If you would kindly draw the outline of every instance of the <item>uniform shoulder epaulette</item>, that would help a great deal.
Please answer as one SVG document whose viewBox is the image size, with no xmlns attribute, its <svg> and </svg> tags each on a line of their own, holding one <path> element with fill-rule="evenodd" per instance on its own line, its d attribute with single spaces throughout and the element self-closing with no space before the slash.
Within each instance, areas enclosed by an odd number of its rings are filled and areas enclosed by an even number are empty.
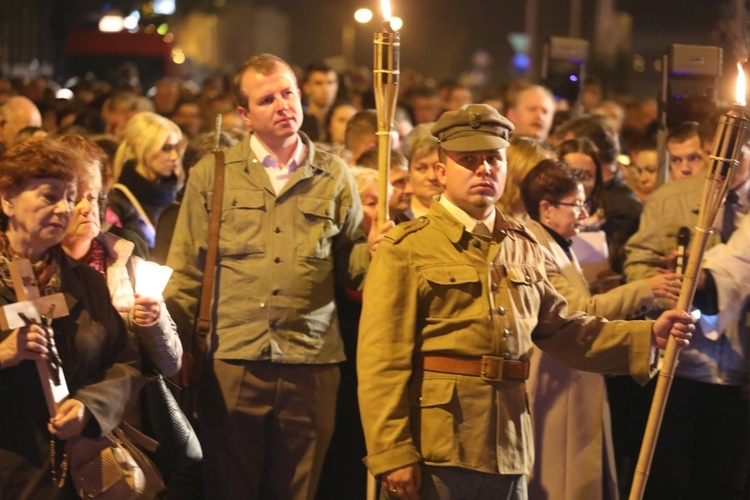
<svg viewBox="0 0 750 500">
<path fill-rule="evenodd" d="M 425 216 L 401 223 L 394 227 L 386 233 L 385 238 L 392 240 L 394 244 L 397 243 L 404 239 L 408 235 L 420 230 L 429 224 L 429 220 Z"/>
<path fill-rule="evenodd" d="M 509 225 L 509 229 L 525 237 L 535 243 L 539 243 L 535 235 L 523 225 L 515 221 L 508 220 Z"/>
</svg>

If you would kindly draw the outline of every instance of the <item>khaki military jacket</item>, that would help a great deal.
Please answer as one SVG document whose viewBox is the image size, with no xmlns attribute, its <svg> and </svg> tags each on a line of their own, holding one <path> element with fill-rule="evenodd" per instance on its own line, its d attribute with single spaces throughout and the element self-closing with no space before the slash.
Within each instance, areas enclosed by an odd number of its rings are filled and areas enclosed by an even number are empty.
<svg viewBox="0 0 750 500">
<path fill-rule="evenodd" d="M 638 231 L 628 241 L 626 247 L 627 256 L 624 267 L 624 272 L 628 281 L 654 276 L 664 265 L 664 259 L 677 249 L 677 234 L 682 226 L 689 228 L 694 236 L 705 180 L 703 176 L 666 183 L 650 197 L 643 210 Z M 705 383 L 745 387 L 748 382 L 748 361 L 750 357 L 750 339 L 741 321 L 728 323 L 717 340 L 703 335 L 704 330 L 710 332 L 715 326 L 708 323 L 704 317 L 696 323 L 696 330 L 689 346 L 680 350 L 680 357 L 675 372 L 677 376 Z M 721 242 L 720 231 L 714 231 L 708 238 L 707 250 Z M 668 307 L 664 300 L 659 299 L 655 303 L 664 310 Z M 719 214 L 714 224 L 715 228 L 721 226 L 721 218 Z"/>
<path fill-rule="evenodd" d="M 210 349 L 215 359 L 266 360 L 283 363 L 315 364 L 339 362 L 345 358 L 337 320 L 333 284 L 359 289 L 369 262 L 369 249 L 361 227 L 363 215 L 356 184 L 343 161 L 317 149 L 307 137 L 300 134 L 308 149 L 307 156 L 277 195 L 261 162 L 251 150 L 248 138 L 227 151 L 216 282 L 211 315 L 212 327 Z M 200 295 L 213 197 L 214 157 L 209 154 L 192 169 L 178 217 L 167 263 L 175 270 L 163 295 L 185 345 L 189 350 Z"/>
<path fill-rule="evenodd" d="M 359 400 L 368 453 L 365 461 L 372 474 L 378 474 L 420 461 L 433 465 L 453 466 L 491 473 L 515 474 L 528 473 L 533 462 L 531 421 L 524 381 L 507 380 L 488 382 L 476 377 L 422 371 L 414 368 L 413 357 L 421 353 L 438 353 L 474 357 L 493 355 L 509 359 L 529 358 L 533 342 L 562 361 L 578 369 L 611 373 L 630 373 L 641 383 L 650 377 L 651 329 L 650 322 L 611 322 L 579 313 L 569 317 L 565 301 L 554 289 L 545 275 L 544 259 L 536 241 L 521 225 L 505 220 L 498 211 L 492 240 L 472 235 L 438 203 L 433 203 L 427 216 L 395 227 L 378 247 L 365 284 L 358 350 Z"/>
</svg>

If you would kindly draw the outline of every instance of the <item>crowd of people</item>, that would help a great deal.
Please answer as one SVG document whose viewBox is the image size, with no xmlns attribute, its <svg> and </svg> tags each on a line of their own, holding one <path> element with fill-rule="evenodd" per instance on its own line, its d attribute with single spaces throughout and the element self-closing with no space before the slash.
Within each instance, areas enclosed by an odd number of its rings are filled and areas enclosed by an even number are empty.
<svg viewBox="0 0 750 500">
<path fill-rule="evenodd" d="M 354 74 L 341 74 L 319 61 L 302 70 L 270 54 L 252 56 L 233 76 L 208 78 L 202 85 L 165 78 L 144 92 L 131 65 L 116 83 L 83 78 L 70 83 L 67 98 L 58 98 L 54 81 L 0 78 L 0 274 L 3 306 L 19 301 L 8 263 L 29 259 L 42 295 L 65 294 L 70 312 L 47 325 L 33 324 L 0 332 L 0 498 L 71 498 L 72 483 L 56 481 L 65 439 L 105 435 L 123 419 L 139 427 L 141 372 L 153 368 L 196 397 L 197 412 L 188 411 L 202 443 L 203 462 L 166 476 L 165 498 L 361 499 L 367 497 L 368 470 L 385 499 L 496 498 L 562 500 L 614 499 L 627 496 L 653 392 L 659 353 L 671 334 L 682 350 L 645 494 L 646 499 L 748 498 L 750 474 L 750 403 L 748 399 L 748 242 L 750 199 L 750 140 L 743 146 L 704 259 L 692 315 L 675 309 L 683 280 L 677 253 L 679 230 L 694 230 L 716 121 L 711 115 L 666 130 L 667 170 L 660 176 L 659 123 L 651 100 L 604 99 L 601 83 L 592 77 L 582 84 L 580 102 L 568 103 L 540 84 L 516 81 L 500 89 L 478 89 L 406 73 L 399 91 L 388 181 L 388 221 L 378 224 L 378 120 L 372 88 Z M 71 393 L 50 416 L 34 364 L 52 358 L 52 335 Z M 174 272 L 161 297 L 136 293 L 136 267 L 146 259 L 170 266 Z M 212 282 L 207 355 L 198 359 L 196 323 L 204 281 Z M 221 200 L 220 231 L 212 231 L 213 199 Z M 205 274 L 213 240 L 217 250 L 213 280 Z M 217 174 L 215 146 L 223 151 L 223 173 Z"/>
</svg>

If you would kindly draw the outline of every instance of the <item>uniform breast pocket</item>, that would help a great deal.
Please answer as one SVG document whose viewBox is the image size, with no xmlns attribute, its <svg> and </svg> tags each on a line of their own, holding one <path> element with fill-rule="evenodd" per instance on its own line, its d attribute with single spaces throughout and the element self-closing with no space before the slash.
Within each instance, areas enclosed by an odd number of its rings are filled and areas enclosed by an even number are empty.
<svg viewBox="0 0 750 500">
<path fill-rule="evenodd" d="M 226 189 L 223 196 L 220 238 L 219 245 L 222 256 L 255 255 L 262 255 L 265 249 L 262 234 L 263 221 L 266 215 L 264 194 L 263 190 L 235 189 Z M 209 210 L 212 205 L 212 194 L 209 192 L 208 201 Z"/>
<path fill-rule="evenodd" d="M 472 317 L 481 315 L 483 311 L 481 282 L 478 273 L 472 265 L 443 265 L 424 268 L 420 271 L 426 281 L 431 300 L 426 301 L 430 305 L 429 317 L 434 318 L 445 318 Z"/>
<path fill-rule="evenodd" d="M 297 249 L 297 254 L 300 258 L 329 259 L 331 255 L 332 238 L 340 232 L 336 202 L 330 198 L 322 198 L 306 196 L 297 196 L 299 213 L 295 222 L 295 242 Z"/>
<path fill-rule="evenodd" d="M 510 299 L 513 309 L 513 313 L 515 317 L 520 319 L 537 318 L 540 306 L 540 289 L 543 276 L 539 270 L 530 266 L 508 266 L 506 269 Z"/>
</svg>

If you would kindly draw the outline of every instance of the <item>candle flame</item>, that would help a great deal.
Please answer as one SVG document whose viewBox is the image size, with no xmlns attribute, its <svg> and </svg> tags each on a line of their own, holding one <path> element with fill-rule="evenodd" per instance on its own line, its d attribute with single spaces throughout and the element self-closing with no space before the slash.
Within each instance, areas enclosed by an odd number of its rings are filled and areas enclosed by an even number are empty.
<svg viewBox="0 0 750 500">
<path fill-rule="evenodd" d="M 391 17 L 392 17 L 391 10 L 390 0 L 381 0 L 381 7 L 383 15 L 383 18 L 390 21 Z"/>
<path fill-rule="evenodd" d="M 739 61 L 737 64 L 738 70 L 738 74 L 736 88 L 736 102 L 744 106 L 746 105 L 746 79 L 743 66 Z"/>
</svg>

